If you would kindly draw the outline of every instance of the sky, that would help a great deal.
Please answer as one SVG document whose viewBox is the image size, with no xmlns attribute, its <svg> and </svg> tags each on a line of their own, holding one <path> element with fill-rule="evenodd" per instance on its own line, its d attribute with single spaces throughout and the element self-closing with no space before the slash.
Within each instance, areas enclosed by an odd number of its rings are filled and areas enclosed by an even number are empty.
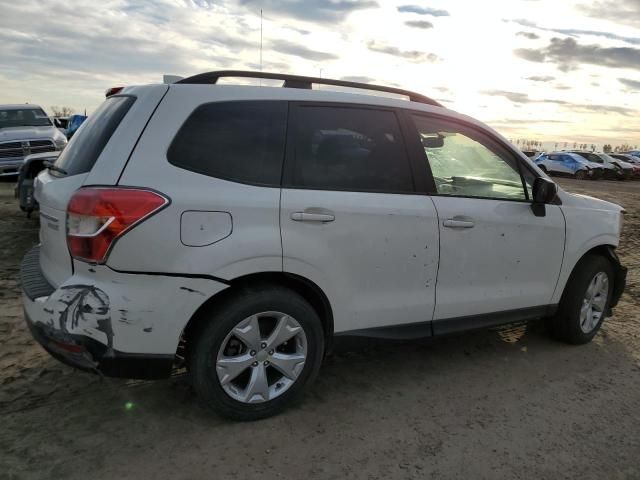
<svg viewBox="0 0 640 480">
<path fill-rule="evenodd" d="M 431 1 L 341 0 L 220 0 L 0 0 L 0 103 L 37 103 L 50 112 L 50 106 L 68 106 L 79 112 L 94 110 L 103 100 L 106 87 L 161 82 L 163 74 L 187 75 L 221 69 L 259 70 L 260 66 L 260 12 L 262 8 L 263 70 L 399 86 L 436 98 L 449 108 L 484 121 L 512 140 L 523 138 L 548 142 L 640 145 L 640 0 L 435 0 Z"/>
</svg>

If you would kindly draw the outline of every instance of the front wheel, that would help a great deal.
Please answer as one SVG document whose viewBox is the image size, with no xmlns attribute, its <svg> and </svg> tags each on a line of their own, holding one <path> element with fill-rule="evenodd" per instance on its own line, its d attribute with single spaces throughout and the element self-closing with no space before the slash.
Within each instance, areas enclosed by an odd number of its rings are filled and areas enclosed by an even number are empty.
<svg viewBox="0 0 640 480">
<path fill-rule="evenodd" d="M 585 171 L 581 170 L 580 170 L 575 173 L 575 178 L 579 180 L 583 180 L 586 178 L 586 174 Z"/>
<path fill-rule="evenodd" d="M 255 420 L 275 415 L 300 398 L 304 389 L 317 375 L 324 352 L 324 340 L 321 322 L 316 312 L 306 300 L 293 291 L 277 287 L 266 287 L 245 291 L 233 297 L 211 313 L 209 322 L 195 339 L 195 346 L 191 352 L 191 371 L 194 387 L 199 396 L 220 415 L 235 420 Z"/>
<path fill-rule="evenodd" d="M 556 337 L 570 344 L 584 344 L 590 342 L 599 330 L 609 308 L 614 286 L 613 284 L 614 274 L 611 263 L 604 257 L 597 255 L 587 255 L 579 263 L 570 277 L 560 303 L 557 315 L 549 321 L 549 325 Z"/>
</svg>

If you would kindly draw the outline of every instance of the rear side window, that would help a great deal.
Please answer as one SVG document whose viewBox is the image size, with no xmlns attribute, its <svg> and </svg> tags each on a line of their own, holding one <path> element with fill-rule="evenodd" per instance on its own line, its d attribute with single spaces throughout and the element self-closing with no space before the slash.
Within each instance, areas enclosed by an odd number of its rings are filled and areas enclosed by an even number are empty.
<svg viewBox="0 0 640 480">
<path fill-rule="evenodd" d="M 391 111 L 360 108 L 301 105 L 297 107 L 291 123 L 293 148 L 293 162 L 289 187 L 326 190 L 364 191 L 394 193 L 413 192 L 414 187 L 409 163 L 396 114 Z"/>
<path fill-rule="evenodd" d="M 66 175 L 74 175 L 89 172 L 115 130 L 136 99 L 130 96 L 115 96 L 106 99 L 96 111 L 83 123 L 82 128 L 77 131 L 67 146 L 55 162 L 56 166 L 66 171 Z"/>
<path fill-rule="evenodd" d="M 244 183 L 268 186 L 279 186 L 280 182 L 285 143 L 288 102 L 274 101 L 220 102 L 201 105 L 190 115 L 177 134 L 169 148 L 167 156 L 170 163 L 181 168 L 213 177 Z"/>
</svg>

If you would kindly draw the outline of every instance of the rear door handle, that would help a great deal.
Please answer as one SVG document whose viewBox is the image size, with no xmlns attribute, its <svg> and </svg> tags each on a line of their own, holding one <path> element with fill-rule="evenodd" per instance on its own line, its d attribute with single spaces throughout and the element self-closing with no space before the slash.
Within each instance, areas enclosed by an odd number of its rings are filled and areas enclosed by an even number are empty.
<svg viewBox="0 0 640 480">
<path fill-rule="evenodd" d="M 449 228 L 473 228 L 475 224 L 472 220 L 467 217 L 457 216 L 449 219 L 444 220 L 443 226 Z"/>
<path fill-rule="evenodd" d="M 323 223 L 335 221 L 335 215 L 331 213 L 322 213 L 303 211 L 305 212 L 294 212 L 291 214 L 291 218 L 293 221 L 308 222 L 319 222 Z"/>
</svg>

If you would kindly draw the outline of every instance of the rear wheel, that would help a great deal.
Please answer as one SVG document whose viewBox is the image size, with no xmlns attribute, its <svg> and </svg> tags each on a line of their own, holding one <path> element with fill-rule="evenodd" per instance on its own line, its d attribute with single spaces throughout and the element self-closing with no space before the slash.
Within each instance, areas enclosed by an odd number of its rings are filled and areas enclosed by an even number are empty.
<svg viewBox="0 0 640 480">
<path fill-rule="evenodd" d="M 575 173 L 575 178 L 579 180 L 583 180 L 586 178 L 586 174 L 584 170 L 580 170 Z"/>
<path fill-rule="evenodd" d="M 266 287 L 256 290 L 249 290 L 231 299 L 211 313 L 211 319 L 195 340 L 195 347 L 191 352 L 191 372 L 195 389 L 201 398 L 220 415 L 235 420 L 255 420 L 276 414 L 300 398 L 306 385 L 310 383 L 318 373 L 324 350 L 323 332 L 320 320 L 314 309 L 298 294 L 287 289 L 276 287 Z"/>
<path fill-rule="evenodd" d="M 562 297 L 557 315 L 549 321 L 549 326 L 556 337 L 568 343 L 575 344 L 582 344 L 590 342 L 600 328 L 609 308 L 613 290 L 613 283 L 614 275 L 611 263 L 605 258 L 599 255 L 587 255 L 577 265 L 568 282 Z"/>
</svg>

